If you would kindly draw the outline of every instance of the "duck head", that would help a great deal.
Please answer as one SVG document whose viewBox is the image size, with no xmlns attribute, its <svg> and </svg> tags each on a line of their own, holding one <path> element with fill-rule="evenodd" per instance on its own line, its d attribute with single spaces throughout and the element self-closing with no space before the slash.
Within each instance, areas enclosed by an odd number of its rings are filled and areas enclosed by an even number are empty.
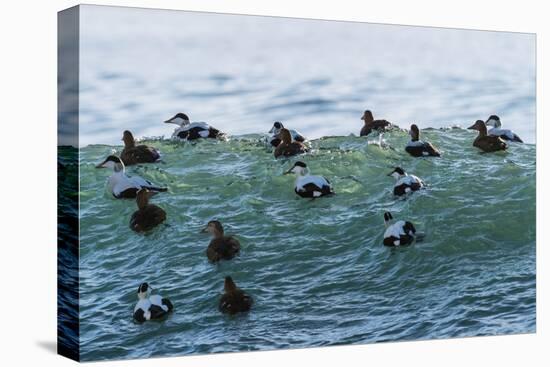
<svg viewBox="0 0 550 367">
<path fill-rule="evenodd" d="M 477 120 L 472 126 L 468 127 L 468 129 L 475 130 L 479 131 L 479 135 L 482 136 L 488 135 L 487 134 L 487 128 L 485 124 L 482 120 Z"/>
<path fill-rule="evenodd" d="M 372 112 L 369 110 L 365 110 L 363 115 L 361 118 L 361 120 L 364 120 L 364 124 L 367 125 L 368 125 L 372 124 L 374 120 Z"/>
<path fill-rule="evenodd" d="M 142 300 L 143 299 L 147 298 L 150 293 L 150 292 L 152 289 L 153 288 L 149 286 L 147 282 L 144 282 L 139 285 L 137 293 L 138 299 Z"/>
<path fill-rule="evenodd" d="M 418 141 L 420 136 L 420 132 L 418 127 L 416 124 L 412 124 L 409 131 L 409 135 L 411 136 L 411 140 L 414 141 Z"/>
<path fill-rule="evenodd" d="M 500 118 L 496 115 L 492 115 L 487 119 L 486 123 L 485 121 L 486 126 L 491 126 L 495 128 L 497 128 L 501 127 L 501 123 Z"/>
<path fill-rule="evenodd" d="M 388 227 L 393 219 L 393 217 L 391 213 L 389 212 L 385 212 L 384 215 L 384 222 L 386 227 Z"/>
<path fill-rule="evenodd" d="M 292 137 L 289 130 L 285 128 L 283 128 L 279 131 L 278 136 L 281 140 L 281 142 L 280 144 L 288 145 L 292 143 Z"/>
<path fill-rule="evenodd" d="M 288 170 L 283 174 L 295 174 L 298 176 L 302 176 L 307 175 L 309 171 L 306 164 L 304 162 L 298 161 Z"/>
<path fill-rule="evenodd" d="M 168 123 L 175 124 L 180 126 L 181 127 L 190 124 L 190 120 L 188 116 L 184 113 L 182 113 L 180 112 L 171 118 L 163 122 Z"/>
<path fill-rule="evenodd" d="M 136 198 L 136 202 L 139 209 L 143 209 L 148 205 L 149 201 L 149 199 L 156 193 L 143 188 L 137 192 Z"/>
<path fill-rule="evenodd" d="M 126 129 L 123 133 L 122 141 L 124 142 L 125 148 L 130 148 L 135 146 L 135 140 L 131 132 L 127 130 Z"/>
<path fill-rule="evenodd" d="M 230 276 L 226 276 L 225 278 L 224 285 L 224 291 L 227 293 L 233 292 L 237 290 L 238 289 L 236 285 Z"/>
<path fill-rule="evenodd" d="M 274 122 L 273 127 L 270 129 L 269 133 L 273 134 L 274 135 L 278 135 L 280 132 L 284 127 L 282 123 L 278 121 Z"/>
<path fill-rule="evenodd" d="M 387 175 L 393 177 L 397 180 L 406 175 L 406 173 L 403 169 L 399 167 L 395 167 L 395 169 Z"/>
<path fill-rule="evenodd" d="M 109 155 L 103 162 L 97 165 L 96 164 L 96 168 L 108 168 L 112 169 L 116 172 L 124 171 L 125 167 L 121 159 L 118 157 L 114 155 Z"/>
<path fill-rule="evenodd" d="M 215 238 L 222 237 L 224 234 L 224 230 L 222 224 L 217 220 L 213 220 L 208 222 L 206 226 L 200 231 L 204 233 L 209 233 L 213 235 Z"/>
</svg>

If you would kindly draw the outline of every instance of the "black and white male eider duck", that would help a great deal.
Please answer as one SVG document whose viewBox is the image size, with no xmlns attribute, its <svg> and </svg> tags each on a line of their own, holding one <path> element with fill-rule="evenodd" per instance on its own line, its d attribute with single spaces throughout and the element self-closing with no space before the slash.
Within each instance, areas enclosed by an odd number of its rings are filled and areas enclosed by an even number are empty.
<svg viewBox="0 0 550 367">
<path fill-rule="evenodd" d="M 431 143 L 422 141 L 420 139 L 420 130 L 416 124 L 412 124 L 409 133 L 411 137 L 411 141 L 408 142 L 405 148 L 406 152 L 415 157 L 430 156 L 440 157 L 440 153 Z"/>
<path fill-rule="evenodd" d="M 128 176 L 125 171 L 125 167 L 122 161 L 119 157 L 110 154 L 104 161 L 96 166 L 96 168 L 109 168 L 113 169 L 113 174 L 107 179 L 107 188 L 112 195 L 116 198 L 136 198 L 137 193 L 140 189 L 145 188 L 151 191 L 159 192 L 163 192 L 167 191 L 167 188 L 157 186 L 139 176 Z"/>
<path fill-rule="evenodd" d="M 287 157 L 305 153 L 309 150 L 303 143 L 297 141 L 293 141 L 290 133 L 288 129 L 282 128 L 278 135 L 281 141 L 274 151 L 274 155 L 276 158 L 281 157 Z"/>
<path fill-rule="evenodd" d="M 394 125 L 388 121 L 382 119 L 378 120 L 374 120 L 373 113 L 369 110 L 365 110 L 361 120 L 364 120 L 364 125 L 360 132 L 360 136 L 367 136 L 373 131 L 383 132 L 391 129 Z"/>
<path fill-rule="evenodd" d="M 309 170 L 304 162 L 298 161 L 284 174 L 289 174 L 293 173 L 297 175 L 295 186 L 295 193 L 301 197 L 314 198 L 334 194 L 333 188 L 328 180 L 322 176 L 314 176 L 309 174 Z"/>
<path fill-rule="evenodd" d="M 389 211 L 384 214 L 384 219 L 386 230 L 385 230 L 383 243 L 385 246 L 394 247 L 408 245 L 414 241 L 415 237 L 416 230 L 414 226 L 411 222 L 401 220 L 396 222 L 392 224 L 393 217 Z"/>
<path fill-rule="evenodd" d="M 403 169 L 399 167 L 395 167 L 395 169 L 387 175 L 394 177 L 396 180 L 393 190 L 394 195 L 398 196 L 402 196 L 414 191 L 417 191 L 425 187 L 424 182 L 418 177 L 414 175 L 410 175 L 406 173 Z"/>
<path fill-rule="evenodd" d="M 224 134 L 217 129 L 213 128 L 208 124 L 204 122 L 195 122 L 191 123 L 188 116 L 185 114 L 180 112 L 171 118 L 165 121 L 165 123 L 171 123 L 179 126 L 174 132 L 171 137 L 184 140 L 194 140 L 202 138 L 212 138 L 214 139 L 222 137 Z"/>
<path fill-rule="evenodd" d="M 269 133 L 273 134 L 269 141 L 272 146 L 276 147 L 280 144 L 281 140 L 279 137 L 280 132 L 284 127 L 282 123 L 278 121 L 276 121 L 273 125 L 269 132 Z M 290 132 L 292 141 L 296 141 L 302 143 L 306 141 L 306 138 L 301 134 L 297 131 L 292 129 L 286 129 Z"/>
<path fill-rule="evenodd" d="M 143 232 L 151 230 L 166 220 L 166 212 L 161 208 L 153 204 L 149 204 L 150 197 L 155 193 L 144 188 L 137 192 L 136 201 L 138 208 L 138 210 L 133 213 L 130 220 L 130 228 L 137 232 Z"/>
<path fill-rule="evenodd" d="M 487 135 L 487 128 L 485 123 L 481 120 L 477 120 L 472 126 L 468 127 L 468 129 L 477 130 L 479 133 L 473 143 L 473 146 L 478 148 L 485 152 L 493 152 L 505 150 L 507 149 L 507 145 L 499 136 L 495 136 Z"/>
<path fill-rule="evenodd" d="M 492 128 L 488 131 L 488 135 L 493 136 L 497 136 L 504 140 L 523 143 L 522 139 L 516 134 L 512 130 L 506 129 L 501 128 L 502 125 L 499 117 L 495 115 L 491 115 L 485 123 L 488 126 L 492 126 Z"/>
<path fill-rule="evenodd" d="M 120 157 L 126 166 L 138 164 L 143 163 L 154 163 L 160 161 L 161 157 L 160 152 L 156 149 L 152 147 L 145 145 L 136 145 L 135 139 L 130 131 L 126 130 L 123 134 L 124 148 L 120 155 Z"/>
<path fill-rule="evenodd" d="M 151 320 L 157 320 L 162 319 L 173 310 L 173 304 L 169 299 L 161 297 L 160 295 L 150 295 L 151 288 L 147 282 L 140 284 L 137 291 L 138 301 L 135 307 L 133 316 L 134 320 L 140 323 Z"/>
<path fill-rule="evenodd" d="M 251 296 L 247 295 L 245 292 L 238 288 L 230 276 L 226 276 L 224 283 L 224 293 L 219 301 L 219 310 L 223 313 L 227 313 L 231 315 L 236 314 L 240 312 L 246 312 L 250 310 L 253 304 L 253 300 Z"/>
<path fill-rule="evenodd" d="M 221 260 L 229 260 L 235 257 L 240 252 L 240 243 L 234 236 L 225 236 L 222 224 L 216 220 L 211 220 L 202 230 L 203 233 L 209 232 L 213 237 L 206 251 L 207 258 L 212 262 L 217 262 Z"/>
</svg>

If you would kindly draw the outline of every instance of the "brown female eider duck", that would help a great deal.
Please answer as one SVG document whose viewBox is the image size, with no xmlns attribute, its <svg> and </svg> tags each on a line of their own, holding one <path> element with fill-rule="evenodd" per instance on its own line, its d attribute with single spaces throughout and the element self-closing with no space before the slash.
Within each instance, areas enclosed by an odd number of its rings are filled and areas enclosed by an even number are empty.
<svg viewBox="0 0 550 367">
<path fill-rule="evenodd" d="M 495 115 L 491 115 L 485 123 L 488 126 L 492 126 L 492 128 L 488 131 L 488 135 L 493 136 L 497 136 L 504 140 L 523 143 L 522 139 L 516 134 L 512 130 L 506 129 L 501 128 L 502 125 L 499 117 Z"/>
<path fill-rule="evenodd" d="M 139 209 L 133 213 L 130 220 L 130 228 L 137 232 L 143 232 L 151 230 L 166 220 L 166 212 L 161 208 L 153 204 L 149 204 L 150 197 L 155 193 L 146 189 L 142 189 L 137 192 L 136 202 Z"/>
<path fill-rule="evenodd" d="M 160 320 L 173 310 L 173 304 L 169 299 L 161 297 L 160 295 L 150 295 L 150 290 L 152 290 L 148 283 L 144 282 L 138 288 L 138 302 L 135 307 L 133 317 L 136 322 L 142 323 L 151 320 Z"/>
<path fill-rule="evenodd" d="M 292 156 L 305 153 L 309 150 L 307 148 L 303 143 L 296 141 L 293 142 L 291 135 L 288 129 L 282 128 L 279 133 L 279 137 L 281 141 L 274 151 L 274 156 L 277 158 L 281 156 L 286 157 Z"/>
<path fill-rule="evenodd" d="M 396 180 L 393 190 L 394 195 L 398 196 L 402 196 L 410 192 L 417 191 L 424 188 L 425 184 L 421 179 L 414 175 L 410 175 L 406 173 L 403 169 L 399 167 L 395 167 L 395 169 L 387 175 L 394 177 Z"/>
<path fill-rule="evenodd" d="M 160 160 L 161 156 L 158 150 L 152 147 L 145 145 L 136 145 L 135 139 L 130 131 L 126 130 L 123 134 L 124 148 L 120 155 L 120 157 L 126 166 L 133 165 L 141 163 L 154 163 Z"/>
<path fill-rule="evenodd" d="M 416 124 L 412 124 L 409 133 L 411 139 L 405 148 L 406 152 L 415 157 L 430 156 L 440 157 L 440 152 L 430 143 L 419 140 L 420 136 L 420 130 Z"/>
<path fill-rule="evenodd" d="M 279 137 L 280 130 L 284 128 L 284 127 L 282 123 L 278 121 L 274 122 L 273 126 L 270 130 L 269 133 L 273 134 L 269 141 L 270 145 L 274 147 L 276 147 L 280 144 L 281 140 Z M 291 135 L 292 141 L 296 141 L 302 143 L 306 141 L 306 138 L 301 134 L 297 131 L 292 129 L 288 129 Z"/>
<path fill-rule="evenodd" d="M 408 245 L 412 243 L 415 239 L 416 230 L 414 226 L 411 222 L 401 220 L 396 222 L 392 224 L 393 217 L 389 211 L 384 214 L 384 221 L 386 229 L 383 242 L 384 246 L 393 247 Z"/>
<path fill-rule="evenodd" d="M 507 145 L 500 137 L 487 135 L 487 128 L 485 124 L 482 120 L 478 120 L 471 126 L 467 129 L 477 130 L 479 133 L 473 143 L 473 146 L 478 148 L 485 152 L 492 152 L 499 151 L 507 149 Z"/>
<path fill-rule="evenodd" d="M 214 139 L 222 137 L 225 135 L 217 129 L 214 128 L 204 122 L 195 122 L 191 123 L 188 116 L 185 114 L 180 112 L 168 120 L 164 121 L 166 123 L 170 123 L 175 124 L 179 126 L 172 135 L 172 139 L 190 140 L 194 140 L 202 138 L 212 138 Z"/>
<path fill-rule="evenodd" d="M 295 186 L 295 193 L 301 197 L 311 198 L 315 198 L 327 195 L 335 194 L 330 183 L 325 177 L 310 175 L 307 166 L 304 162 L 298 161 L 284 174 L 289 174 L 293 173 L 297 175 Z"/>
<path fill-rule="evenodd" d="M 125 167 L 122 161 L 118 156 L 110 155 L 101 163 L 96 166 L 96 168 L 109 168 L 113 169 L 113 174 L 107 179 L 107 188 L 112 195 L 116 198 L 136 198 L 137 193 L 140 189 L 145 188 L 151 191 L 162 192 L 167 191 L 167 188 L 154 185 L 153 183 L 138 176 L 128 176 L 125 171 Z"/>
<path fill-rule="evenodd" d="M 202 229 L 203 234 L 207 232 L 213 235 L 214 238 L 211 241 L 206 251 L 207 258 L 212 262 L 217 262 L 221 260 L 230 260 L 238 254 L 240 250 L 240 244 L 238 240 L 232 236 L 225 236 L 222 224 L 218 220 L 213 220 L 208 223 L 206 227 Z"/>
<path fill-rule="evenodd" d="M 219 310 L 223 313 L 227 313 L 231 315 L 236 314 L 240 312 L 246 312 L 250 310 L 253 303 L 253 299 L 243 291 L 239 288 L 236 285 L 230 276 L 226 276 L 224 283 L 224 293 L 219 301 Z"/>
<path fill-rule="evenodd" d="M 366 136 L 370 134 L 374 130 L 379 132 L 383 132 L 390 129 L 395 125 L 386 120 L 374 120 L 372 112 L 370 110 L 366 110 L 360 120 L 364 120 L 364 125 L 360 132 L 360 136 Z"/>
</svg>

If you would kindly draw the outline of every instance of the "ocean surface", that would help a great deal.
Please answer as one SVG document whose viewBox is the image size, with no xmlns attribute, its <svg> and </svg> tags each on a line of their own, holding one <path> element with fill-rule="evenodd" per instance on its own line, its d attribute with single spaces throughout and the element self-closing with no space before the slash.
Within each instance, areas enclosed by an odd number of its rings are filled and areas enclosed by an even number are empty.
<svg viewBox="0 0 550 367">
<path fill-rule="evenodd" d="M 80 341 L 83 361 L 286 348 L 535 332 L 535 222 L 536 92 L 535 35 L 529 34 L 476 31 L 105 7 L 81 6 L 80 27 L 79 142 L 80 146 Z M 128 173 L 140 175 L 170 189 L 151 200 L 169 213 L 166 224 L 146 235 L 137 235 L 127 227 L 136 202 L 114 199 L 104 190 L 109 171 L 93 167 L 113 151 L 120 152 L 122 131 L 127 129 L 162 151 L 163 163 L 128 168 Z M 294 177 L 282 174 L 295 160 L 276 160 L 261 140 L 276 119 L 310 137 L 313 152 L 299 158 L 309 165 L 313 174 L 325 175 L 333 184 L 337 195 L 312 201 L 298 198 L 293 191 Z M 365 109 L 406 129 L 414 122 L 423 129 L 423 136 L 442 150 L 442 159 L 413 159 L 402 150 L 409 138 L 405 130 L 384 134 L 386 147 L 376 145 L 377 137 L 357 138 Z M 492 114 L 500 115 L 504 127 L 513 129 L 527 144 L 512 144 L 507 153 L 481 154 L 472 146 L 474 132 L 449 126 L 465 127 Z M 138 325 L 131 319 L 138 285 L 144 281 L 174 302 L 175 312 L 165 321 Z M 216 265 L 209 264 L 204 253 L 210 239 L 199 231 L 210 219 L 217 219 L 242 242 L 242 254 L 236 259 Z M 230 135 L 229 141 L 202 141 L 194 144 L 169 141 L 174 126 L 162 122 L 178 112 L 186 112 L 193 121 L 205 121 Z M 383 212 L 390 209 L 396 219 L 410 219 L 426 238 L 410 247 L 391 250 L 382 246 Z M 234 317 L 221 315 L 216 307 L 226 274 L 256 299 L 252 312 Z M 404 200 L 392 197 L 393 179 L 386 176 L 396 165 L 424 179 L 430 187 Z"/>
<path fill-rule="evenodd" d="M 114 200 L 105 189 L 105 181 L 111 172 L 93 167 L 119 146 L 91 145 L 81 150 L 80 330 L 82 359 L 87 360 L 289 348 L 532 332 L 536 331 L 535 277 L 535 145 L 514 143 L 507 153 L 481 154 L 470 145 L 475 134 L 463 129 L 427 130 L 423 135 L 442 150 L 442 159 L 414 159 L 403 151 L 409 135 L 400 131 L 385 134 L 386 148 L 376 145 L 377 138 L 339 137 L 312 141 L 313 152 L 298 158 L 306 162 L 314 174 L 324 175 L 332 182 L 337 195 L 314 200 L 301 199 L 293 192 L 294 177 L 282 174 L 296 159 L 276 160 L 258 136 L 246 136 L 225 142 L 204 141 L 194 144 L 165 141 L 147 141 L 163 152 L 163 163 L 137 166 L 127 170 L 169 188 L 169 192 L 156 195 L 152 201 L 166 210 L 168 222 L 147 235 L 139 235 L 128 229 L 129 219 L 136 207 L 134 200 Z M 143 281 L 149 282 L 156 291 L 172 300 L 176 310 L 166 321 L 135 324 L 132 319 L 137 287 Z M 210 238 L 198 231 L 211 219 L 220 219 L 229 234 L 237 236 L 243 248 L 239 257 L 213 266 L 204 255 Z M 396 219 L 410 219 L 426 237 L 410 247 L 393 249 L 382 246 L 383 213 L 389 209 Z M 221 314 L 216 306 L 228 274 L 256 300 L 251 313 L 233 317 Z M 397 165 L 423 178 L 429 187 L 403 200 L 392 195 L 393 178 L 386 176 Z"/>
</svg>

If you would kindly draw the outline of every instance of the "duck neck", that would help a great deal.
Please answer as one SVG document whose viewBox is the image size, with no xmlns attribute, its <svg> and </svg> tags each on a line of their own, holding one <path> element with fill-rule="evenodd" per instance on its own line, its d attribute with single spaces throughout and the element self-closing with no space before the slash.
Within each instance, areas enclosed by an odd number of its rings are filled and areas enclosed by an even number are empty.
<svg viewBox="0 0 550 367">
<path fill-rule="evenodd" d="M 480 124 L 479 127 L 479 131 L 478 129 L 479 135 L 477 136 L 482 137 L 483 137 L 487 135 L 487 126 L 486 128 L 485 124 Z"/>
<path fill-rule="evenodd" d="M 223 229 L 217 229 L 213 231 L 212 234 L 214 238 L 215 239 L 219 239 L 224 237 L 224 233 Z"/>
</svg>

